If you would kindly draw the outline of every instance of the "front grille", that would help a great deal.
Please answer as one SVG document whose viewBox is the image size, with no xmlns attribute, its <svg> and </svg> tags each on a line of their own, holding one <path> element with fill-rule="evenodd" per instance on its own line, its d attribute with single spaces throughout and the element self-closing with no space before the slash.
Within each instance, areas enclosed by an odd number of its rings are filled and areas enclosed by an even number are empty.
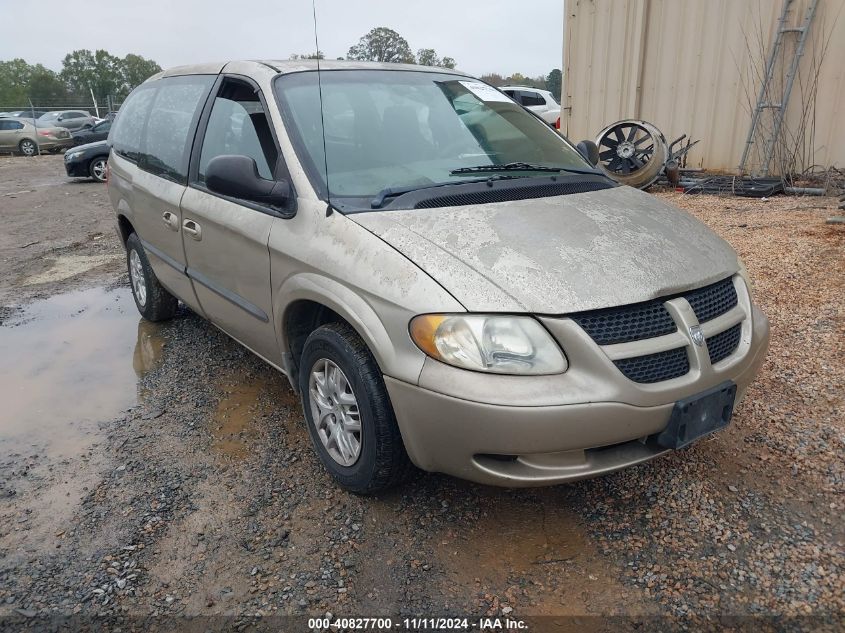
<svg viewBox="0 0 845 633">
<path fill-rule="evenodd" d="M 714 364 L 730 356 L 737 348 L 739 344 L 741 335 L 741 323 L 734 326 L 718 334 L 712 336 L 706 339 L 707 347 L 711 364 Z"/>
<path fill-rule="evenodd" d="M 661 299 L 647 302 L 607 309 L 585 312 L 570 316 L 574 321 L 591 336 L 598 345 L 607 345 L 651 338 L 671 333 L 676 330 L 676 326 Z"/>
<path fill-rule="evenodd" d="M 617 307 L 590 311 L 569 315 L 597 344 L 603 346 L 649 339 L 676 332 L 677 326 L 663 303 L 679 296 L 687 300 L 700 323 L 711 320 L 729 311 L 738 305 L 739 299 L 731 277 L 705 287 L 645 302 Z M 689 364 L 685 347 L 672 350 L 613 361 L 622 373 L 631 380 L 640 383 L 652 383 L 682 376 L 689 372 Z M 731 355 L 737 348 L 740 340 L 741 324 L 706 339 L 711 363 L 716 363 Z"/>
<path fill-rule="evenodd" d="M 670 350 L 648 355 L 614 361 L 615 365 L 626 377 L 635 382 L 642 383 L 654 383 L 682 376 L 689 372 L 689 363 L 685 347 Z"/>
<path fill-rule="evenodd" d="M 693 309 L 699 322 L 706 322 L 728 311 L 737 305 L 737 294 L 731 277 L 709 286 L 688 292 L 683 295 Z"/>
</svg>

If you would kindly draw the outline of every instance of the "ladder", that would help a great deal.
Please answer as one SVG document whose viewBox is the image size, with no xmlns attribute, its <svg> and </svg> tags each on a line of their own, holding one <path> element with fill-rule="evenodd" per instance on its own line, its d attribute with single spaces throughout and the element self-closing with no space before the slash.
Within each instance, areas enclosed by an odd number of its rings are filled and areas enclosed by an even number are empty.
<svg viewBox="0 0 845 633">
<path fill-rule="evenodd" d="M 762 141 L 760 175 L 768 176 L 775 145 L 779 139 L 794 81 L 797 74 L 800 60 L 803 54 L 811 23 L 816 11 L 818 0 L 810 0 L 800 26 L 796 27 L 787 26 L 788 15 L 795 0 L 784 0 L 781 14 L 778 20 L 774 43 L 771 47 L 766 66 L 765 76 L 762 83 L 739 167 L 740 173 L 744 173 L 753 145 Z M 784 36 L 793 33 L 798 34 L 798 41 L 791 61 L 788 68 L 782 95 L 776 100 L 771 92 L 777 61 L 782 49 Z M 773 123 L 770 129 L 761 131 L 761 117 L 765 110 L 773 110 Z M 765 137 L 758 140 L 758 136 Z"/>
</svg>

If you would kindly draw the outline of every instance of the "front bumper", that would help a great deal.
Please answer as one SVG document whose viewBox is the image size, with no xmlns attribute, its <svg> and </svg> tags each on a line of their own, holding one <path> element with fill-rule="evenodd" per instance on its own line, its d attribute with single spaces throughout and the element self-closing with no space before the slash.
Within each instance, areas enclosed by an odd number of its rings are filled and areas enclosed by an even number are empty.
<svg viewBox="0 0 845 633">
<path fill-rule="evenodd" d="M 427 359 L 418 386 L 384 377 L 408 455 L 418 467 L 486 484 L 515 487 L 557 484 L 600 475 L 648 460 L 666 452 L 652 437 L 666 427 L 675 402 L 731 379 L 737 386 L 737 406 L 763 363 L 770 335 L 768 321 L 758 309 L 749 306 L 748 336 L 734 357 L 712 366 L 695 368 L 688 376 L 652 385 L 642 385 L 626 380 L 595 347 L 590 350 L 597 360 L 593 363 L 573 363 L 565 375 L 532 377 L 498 376 L 464 371 Z M 564 324 L 554 333 L 566 350 L 595 345 L 576 327 Z"/>
<path fill-rule="evenodd" d="M 90 177 L 88 169 L 88 164 L 90 159 L 76 159 L 68 162 L 66 159 L 64 164 L 66 172 L 69 177 L 83 177 L 87 178 Z"/>
</svg>

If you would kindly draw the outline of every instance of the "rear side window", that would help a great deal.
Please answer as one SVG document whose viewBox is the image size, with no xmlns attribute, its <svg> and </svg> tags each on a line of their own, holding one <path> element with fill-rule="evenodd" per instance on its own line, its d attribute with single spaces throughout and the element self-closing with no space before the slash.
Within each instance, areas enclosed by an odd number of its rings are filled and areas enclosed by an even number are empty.
<svg viewBox="0 0 845 633">
<path fill-rule="evenodd" d="M 142 136 L 141 150 L 138 162 L 139 167 L 149 172 L 180 183 L 186 183 L 193 130 L 206 97 L 217 76 L 208 75 L 167 78 L 157 81 L 158 86 L 150 111 L 146 128 Z M 127 116 L 124 112 L 118 121 L 118 128 Z"/>
<path fill-rule="evenodd" d="M 109 135 L 109 141 L 116 153 L 130 160 L 137 162 L 140 155 L 140 151 L 142 134 L 146 126 L 158 82 L 143 84 L 132 92 L 120 109 L 120 115 L 116 120 L 115 124 Z"/>
<path fill-rule="evenodd" d="M 535 92 L 525 91 L 520 92 L 521 99 L 520 100 L 523 106 L 539 106 L 546 105 L 545 99 L 539 94 Z"/>
</svg>

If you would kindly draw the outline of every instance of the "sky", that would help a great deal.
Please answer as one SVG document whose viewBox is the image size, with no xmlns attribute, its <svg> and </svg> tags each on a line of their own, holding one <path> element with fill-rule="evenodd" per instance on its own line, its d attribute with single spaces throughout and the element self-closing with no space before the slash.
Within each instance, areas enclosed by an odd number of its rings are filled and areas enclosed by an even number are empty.
<svg viewBox="0 0 845 633">
<path fill-rule="evenodd" d="M 0 0 L 4 23 L 23 27 L 30 18 L 36 23 L 32 28 L 4 28 L 0 43 L 0 61 L 19 57 L 60 71 L 63 56 L 74 49 L 105 49 L 119 57 L 131 52 L 157 61 L 164 68 L 183 64 L 234 59 L 287 59 L 291 54 L 315 51 L 311 0 L 116 0 L 81 4 L 69 12 L 67 0 Z M 319 45 L 329 59 L 345 55 L 352 44 L 373 27 L 384 26 L 394 29 L 406 39 L 414 52 L 421 48 L 434 48 L 439 55 L 457 59 L 457 68 L 475 76 L 495 71 L 506 76 L 518 71 L 527 76 L 544 75 L 561 65 L 563 29 L 563 0 L 421 0 L 316 0 Z"/>
</svg>

